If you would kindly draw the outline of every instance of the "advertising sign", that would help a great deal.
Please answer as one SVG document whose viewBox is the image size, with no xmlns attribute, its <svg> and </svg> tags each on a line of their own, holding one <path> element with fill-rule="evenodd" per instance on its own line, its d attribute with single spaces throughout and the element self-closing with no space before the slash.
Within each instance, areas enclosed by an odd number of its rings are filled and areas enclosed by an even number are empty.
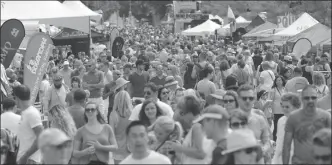
<svg viewBox="0 0 332 165">
<path fill-rule="evenodd" d="M 30 88 L 31 92 L 31 99 L 30 101 L 32 105 L 34 103 L 39 90 L 39 87 L 42 80 L 43 76 L 46 72 L 49 58 L 52 53 L 53 48 L 54 48 L 52 40 L 47 34 L 43 33 L 36 33 L 31 37 L 27 46 L 25 58 L 24 56 L 24 84 L 28 86 Z"/>
<path fill-rule="evenodd" d="M 182 13 L 192 13 L 196 11 L 197 7 L 197 5 L 195 1 L 173 1 L 174 8 L 174 12 L 175 14 Z"/>
<path fill-rule="evenodd" d="M 4 23 L 1 27 L 1 51 L 3 63 L 4 67 L 7 68 L 9 67 L 22 41 L 25 36 L 25 29 L 21 21 L 20 21 L 16 19 L 11 19 L 4 22 Z"/>
<path fill-rule="evenodd" d="M 287 14 L 284 16 L 277 16 L 277 22 L 278 28 L 286 28 L 294 22 L 295 22 L 297 18 L 296 17 L 296 16 L 290 13 L 288 14 Z"/>
</svg>

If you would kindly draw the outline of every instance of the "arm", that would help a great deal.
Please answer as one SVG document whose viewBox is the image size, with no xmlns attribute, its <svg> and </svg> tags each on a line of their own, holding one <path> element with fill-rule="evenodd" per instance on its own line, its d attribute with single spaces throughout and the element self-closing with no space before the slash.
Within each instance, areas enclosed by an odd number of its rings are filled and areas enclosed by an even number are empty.
<svg viewBox="0 0 332 165">
<path fill-rule="evenodd" d="M 74 144 L 73 153 L 73 157 L 78 158 L 88 155 L 89 154 L 85 151 L 87 150 L 83 150 L 81 151 L 79 150 L 81 145 L 81 141 L 76 139 L 76 138 L 75 136 Z"/>
<path fill-rule="evenodd" d="M 293 138 L 293 130 L 294 130 L 293 126 L 294 124 L 292 123 L 294 119 L 290 118 L 293 116 L 290 116 L 287 120 L 286 122 L 285 131 L 283 146 L 282 151 L 282 158 L 283 164 L 289 164 L 291 151 L 291 146 Z"/>
<path fill-rule="evenodd" d="M 265 116 L 265 113 L 261 124 L 263 127 L 262 133 L 261 136 L 261 141 L 263 145 L 262 150 L 263 148 L 263 153 L 265 153 L 271 148 L 270 143 L 270 136 L 271 132 L 270 131 L 268 122 Z"/>
<path fill-rule="evenodd" d="M 51 98 L 51 93 L 52 87 L 48 88 L 44 96 L 43 101 L 44 113 L 47 112 L 48 112 L 49 108 L 48 110 L 49 104 L 49 102 Z"/>
<path fill-rule="evenodd" d="M 197 74 L 196 71 L 197 73 L 196 68 L 198 66 L 194 65 L 191 75 L 191 78 L 194 79 L 195 79 L 197 75 L 195 74 Z"/>
<path fill-rule="evenodd" d="M 40 134 L 43 130 L 43 126 L 41 125 L 39 125 L 32 128 L 37 138 L 33 141 L 32 145 L 24 154 L 20 159 L 19 162 L 19 164 L 23 163 L 25 164 L 30 156 L 34 154 L 38 149 L 38 138 Z"/>
<path fill-rule="evenodd" d="M 102 73 L 100 71 L 99 74 L 100 72 L 99 77 L 99 82 L 96 84 L 90 84 L 91 87 L 96 88 L 103 88 L 104 86 L 104 77 Z"/>
<path fill-rule="evenodd" d="M 202 146 L 203 146 L 203 132 L 200 124 L 195 124 L 192 129 L 192 139 L 193 147 L 176 146 L 174 149 L 178 152 L 181 152 L 190 157 L 192 157 L 198 159 L 205 159 L 203 158 L 207 155 L 206 154 L 203 150 Z"/>
<path fill-rule="evenodd" d="M 105 85 L 105 87 L 103 91 L 103 96 L 102 97 L 104 101 L 107 97 L 108 97 L 114 93 L 114 91 L 111 91 L 109 85 Z"/>
<path fill-rule="evenodd" d="M 285 133 L 284 128 L 282 128 L 283 120 L 279 120 L 284 118 L 280 118 L 278 121 L 277 128 L 277 137 L 276 146 L 275 153 L 276 157 L 281 157 L 282 153 L 282 150 L 284 141 L 284 137 Z"/>
<path fill-rule="evenodd" d="M 109 141 L 111 145 L 100 145 L 100 147 L 98 147 L 98 149 L 103 151 L 110 152 L 116 152 L 118 149 L 117 144 L 114 133 L 111 127 L 112 126 L 107 125 L 108 128 L 109 126 Z"/>
</svg>

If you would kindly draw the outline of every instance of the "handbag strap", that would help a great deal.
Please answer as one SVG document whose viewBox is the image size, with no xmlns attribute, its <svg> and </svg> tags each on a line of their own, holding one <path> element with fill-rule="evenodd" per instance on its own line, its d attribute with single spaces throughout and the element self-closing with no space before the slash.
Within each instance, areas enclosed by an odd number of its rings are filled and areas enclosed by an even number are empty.
<svg viewBox="0 0 332 165">
<path fill-rule="evenodd" d="M 157 151 L 164 145 L 167 140 L 168 142 L 169 137 L 170 139 L 171 134 L 173 134 L 175 132 L 176 126 L 174 126 L 174 130 L 173 128 L 172 132 L 170 132 L 167 136 L 167 138 L 154 150 Z"/>
</svg>

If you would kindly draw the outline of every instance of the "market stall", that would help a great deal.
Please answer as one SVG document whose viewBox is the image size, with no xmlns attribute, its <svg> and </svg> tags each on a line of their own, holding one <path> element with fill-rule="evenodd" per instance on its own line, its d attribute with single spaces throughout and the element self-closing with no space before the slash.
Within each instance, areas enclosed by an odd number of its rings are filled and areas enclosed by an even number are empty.
<svg viewBox="0 0 332 165">
<path fill-rule="evenodd" d="M 217 29 L 221 27 L 220 25 L 216 23 L 211 20 L 208 20 L 203 23 L 193 28 L 188 29 L 182 32 L 181 34 L 187 36 L 204 36 L 214 34 L 216 29 Z"/>
</svg>

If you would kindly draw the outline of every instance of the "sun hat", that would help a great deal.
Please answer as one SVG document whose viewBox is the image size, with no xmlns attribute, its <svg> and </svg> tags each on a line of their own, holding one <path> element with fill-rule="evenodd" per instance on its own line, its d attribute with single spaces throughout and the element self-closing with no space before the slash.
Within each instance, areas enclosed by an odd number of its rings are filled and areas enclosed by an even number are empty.
<svg viewBox="0 0 332 165">
<path fill-rule="evenodd" d="M 63 65 L 69 65 L 69 62 L 68 61 L 64 61 Z"/>
<path fill-rule="evenodd" d="M 177 85 L 178 84 L 178 80 L 177 82 L 173 76 L 167 76 L 165 80 L 166 82 L 164 86 L 164 87 L 168 87 L 173 85 Z"/>
<path fill-rule="evenodd" d="M 211 94 L 212 97 L 216 99 L 222 100 L 224 95 L 226 94 L 226 91 L 225 91 L 221 89 L 217 89 L 215 93 Z"/>
<path fill-rule="evenodd" d="M 116 84 L 114 88 L 115 91 L 128 83 L 130 82 L 126 80 L 125 79 L 120 77 L 121 78 L 118 78 L 115 82 Z"/>
<path fill-rule="evenodd" d="M 38 145 L 39 149 L 44 147 L 47 146 L 58 146 L 66 142 L 71 141 L 70 137 L 65 134 L 64 132 L 59 129 L 55 128 L 47 128 L 49 129 L 45 129 L 39 136 L 38 141 Z"/>
<path fill-rule="evenodd" d="M 198 118 L 193 121 L 193 123 L 198 123 L 207 118 L 211 119 L 228 120 L 229 120 L 230 116 L 226 109 L 219 105 L 211 105 L 204 109 L 203 113 Z"/>
<path fill-rule="evenodd" d="M 53 78 L 54 81 L 61 81 L 63 78 L 61 74 L 60 73 L 56 73 Z"/>
<path fill-rule="evenodd" d="M 255 137 L 255 136 L 252 130 L 248 129 L 236 129 L 238 130 L 233 130 L 227 137 L 227 149 L 222 152 L 223 155 L 237 151 L 248 148 L 257 147 L 261 146 L 260 145 Z"/>
</svg>

